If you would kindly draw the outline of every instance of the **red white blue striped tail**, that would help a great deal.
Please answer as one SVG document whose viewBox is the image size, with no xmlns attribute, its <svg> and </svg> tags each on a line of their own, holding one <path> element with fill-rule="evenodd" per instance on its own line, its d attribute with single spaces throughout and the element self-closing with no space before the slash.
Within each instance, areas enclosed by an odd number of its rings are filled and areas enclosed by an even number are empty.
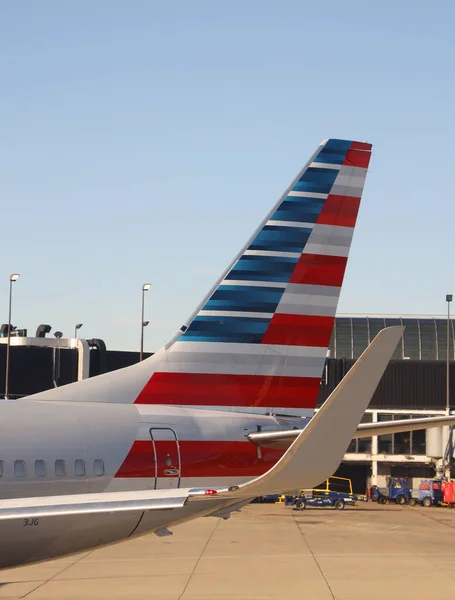
<svg viewBox="0 0 455 600">
<path fill-rule="evenodd" d="M 135 403 L 164 404 L 263 413 L 310 415 L 315 406 L 354 229 L 371 153 L 372 144 L 334 139 L 323 142 L 177 336 L 166 349 L 148 360 L 154 372 Z"/>
</svg>

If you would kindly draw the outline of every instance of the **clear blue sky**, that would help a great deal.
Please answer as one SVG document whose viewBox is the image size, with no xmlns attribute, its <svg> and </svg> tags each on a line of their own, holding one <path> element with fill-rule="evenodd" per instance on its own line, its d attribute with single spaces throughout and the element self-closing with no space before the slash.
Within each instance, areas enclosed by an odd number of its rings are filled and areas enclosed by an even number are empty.
<svg viewBox="0 0 455 600">
<path fill-rule="evenodd" d="M 104 338 L 109 348 L 139 349 L 141 284 L 149 280 L 154 285 L 147 295 L 146 350 L 155 350 L 179 328 L 321 140 L 334 136 L 373 142 L 374 152 L 339 308 L 339 312 L 386 313 L 443 313 L 446 292 L 455 292 L 455 196 L 454 40 L 455 4 L 449 1 L 332 1 L 319 2 L 246 0 L 225 2 L 203 1 L 102 0 L 73 2 L 21 0 L 1 3 L 0 10 L 0 182 L 2 227 L 0 269 L 1 323 L 7 322 L 8 275 L 16 270 L 22 274 L 14 289 L 13 324 L 33 330 L 43 321 L 71 336 L 75 322 L 83 322 L 82 336 Z"/>
</svg>

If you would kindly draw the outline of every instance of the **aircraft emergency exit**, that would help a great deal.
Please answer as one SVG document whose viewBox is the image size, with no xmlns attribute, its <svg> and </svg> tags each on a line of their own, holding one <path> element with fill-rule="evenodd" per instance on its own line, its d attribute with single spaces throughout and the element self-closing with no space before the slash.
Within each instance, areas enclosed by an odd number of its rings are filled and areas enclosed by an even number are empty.
<svg viewBox="0 0 455 600">
<path fill-rule="evenodd" d="M 257 495 L 314 486 L 334 472 L 353 436 L 373 434 L 370 424 L 357 427 L 402 334 L 402 327 L 387 328 L 380 333 L 315 416 L 314 411 L 371 152 L 369 143 L 330 139 L 323 142 L 176 336 L 159 352 L 137 365 L 14 401 L 0 402 L 0 515 L 0 568 L 41 560 L 151 532 L 167 536 L 170 526 L 200 516 L 226 517 Z M 436 421 L 421 418 L 419 428 L 435 425 Z M 386 424 L 390 431 L 400 431 L 399 423 Z M 455 418 L 444 417 L 444 424 L 455 422 Z M 411 429 L 407 421 L 401 430 Z"/>
</svg>

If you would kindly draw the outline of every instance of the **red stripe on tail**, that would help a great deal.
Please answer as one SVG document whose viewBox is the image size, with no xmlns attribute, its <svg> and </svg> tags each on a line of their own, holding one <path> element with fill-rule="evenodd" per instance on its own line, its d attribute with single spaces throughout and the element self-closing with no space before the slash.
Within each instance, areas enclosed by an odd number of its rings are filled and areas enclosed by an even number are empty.
<svg viewBox="0 0 455 600">
<path fill-rule="evenodd" d="M 368 168 L 371 156 L 371 153 L 360 150 L 352 149 L 348 149 L 343 165 L 348 166 L 352 166 L 364 168 Z"/>
<path fill-rule="evenodd" d="M 163 404 L 199 406 L 285 407 L 314 408 L 317 400 L 320 384 L 320 378 L 248 375 L 217 374 L 169 373 L 154 373 L 136 400 L 136 404 Z"/>
<path fill-rule="evenodd" d="M 352 197 L 335 195 L 329 195 L 326 200 L 323 206 L 320 214 L 317 220 L 317 224 L 322 224 L 338 226 L 354 227 L 356 222 L 358 212 L 360 204 L 360 198 L 356 198 Z"/>
<path fill-rule="evenodd" d="M 283 314 L 275 313 L 262 340 L 263 344 L 296 346 L 327 347 L 329 344 L 334 321 L 334 317 Z"/>
<path fill-rule="evenodd" d="M 355 149 L 371 151 L 372 149 L 372 144 L 361 142 L 354 141 L 351 145 L 351 149 Z"/>
<path fill-rule="evenodd" d="M 347 258 L 343 257 L 308 254 L 302 254 L 291 276 L 290 283 L 320 285 L 340 287 L 343 281 Z"/>
</svg>

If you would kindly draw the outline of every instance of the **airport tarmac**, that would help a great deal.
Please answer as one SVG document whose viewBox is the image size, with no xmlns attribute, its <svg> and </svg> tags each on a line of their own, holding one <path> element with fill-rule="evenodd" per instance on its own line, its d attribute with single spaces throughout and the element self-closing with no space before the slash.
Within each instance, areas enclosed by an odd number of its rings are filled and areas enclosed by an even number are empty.
<svg viewBox="0 0 455 600">
<path fill-rule="evenodd" d="M 153 600 L 264 600 L 312 598 L 316 600 L 398 599 L 429 596 L 432 600 L 449 600 L 455 596 L 455 509 L 383 506 L 368 503 L 338 511 L 331 509 L 308 509 L 301 513 L 283 505 L 250 505 L 226 521 L 213 518 L 200 519 L 175 528 L 174 537 L 159 538 L 153 534 L 112 546 L 45 563 L 3 571 L 0 575 L 0 599 L 61 600 Z"/>
</svg>

